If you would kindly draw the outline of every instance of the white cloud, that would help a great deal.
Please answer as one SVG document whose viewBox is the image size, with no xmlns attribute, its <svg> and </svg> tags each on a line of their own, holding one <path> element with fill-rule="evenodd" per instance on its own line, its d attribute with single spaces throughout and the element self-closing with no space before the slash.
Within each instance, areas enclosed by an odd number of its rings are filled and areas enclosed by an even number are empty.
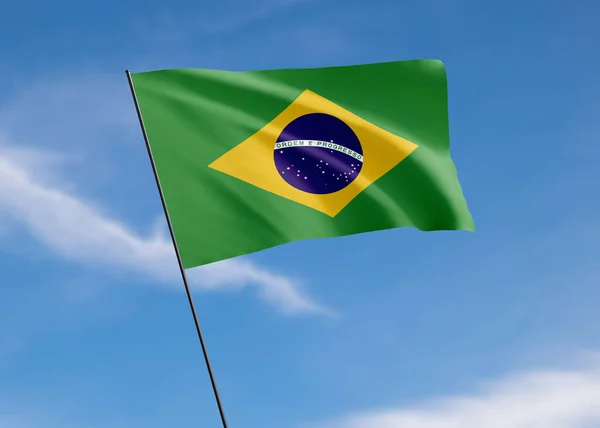
<svg viewBox="0 0 600 428">
<path fill-rule="evenodd" d="M 116 219 L 104 209 L 77 196 L 79 190 L 60 173 L 66 162 L 76 162 L 73 169 L 81 174 L 81 167 L 85 165 L 84 181 L 92 186 L 118 173 L 110 163 L 100 161 L 113 159 L 117 144 L 122 154 L 127 142 L 142 138 L 124 74 L 117 77 L 83 71 L 76 73 L 74 78 L 66 80 L 62 77 L 41 79 L 22 90 L 4 104 L 0 110 L 0 238 L 10 231 L 16 221 L 44 246 L 64 258 L 94 267 L 109 267 L 146 276 L 156 284 L 180 290 L 182 286 L 170 239 L 167 233 L 164 219 L 160 216 L 153 233 L 144 236 Z M 296 282 L 243 259 L 234 259 L 188 271 L 192 287 L 204 290 L 233 290 L 250 286 L 255 287 L 261 297 L 288 314 L 313 313 L 330 313 L 304 293 Z M 15 142 L 24 142 L 34 145 L 29 148 Z M 64 156 L 65 151 L 76 155 Z"/>
<path fill-rule="evenodd" d="M 234 8 L 224 3 L 221 10 L 225 11 L 224 16 L 179 16 L 166 12 L 161 14 L 150 20 L 136 20 L 133 24 L 133 31 L 139 38 L 156 42 L 181 42 L 198 35 L 226 36 L 247 28 L 258 22 L 267 20 L 276 14 L 304 3 L 309 3 L 314 0 L 268 0 L 247 3 L 236 3 Z"/>
<path fill-rule="evenodd" d="M 309 2 L 312 0 L 271 0 L 252 5 L 244 12 L 237 11 L 235 14 L 230 14 L 226 19 L 220 20 L 207 21 L 199 26 L 199 30 L 204 33 L 211 34 L 229 34 L 237 31 L 258 21 L 264 20 L 281 11 L 303 3 Z"/>
<path fill-rule="evenodd" d="M 171 287 L 178 284 L 178 272 L 172 245 L 160 228 L 154 234 L 145 237 L 135 233 L 124 224 L 105 215 L 100 208 L 57 187 L 48 185 L 36 172 L 43 164 L 43 156 L 33 150 L 17 150 L 5 145 L 0 152 L 0 215 L 11 218 L 26 228 L 37 241 L 64 258 L 96 267 L 103 266 L 139 273 Z M 313 313 L 329 313 L 326 309 L 313 301 L 299 289 L 298 285 L 285 276 L 277 275 L 246 260 L 233 259 L 191 270 L 189 274 L 193 287 L 206 290 L 236 289 L 252 285 L 256 287 L 261 297 L 275 305 L 286 314 Z"/>
<path fill-rule="evenodd" d="M 101 136 L 104 144 L 110 144 L 118 140 L 115 136 L 130 132 L 139 135 L 139 128 L 136 128 L 135 115 L 123 68 L 122 74 L 106 74 L 95 71 L 78 70 L 67 74 L 58 74 L 29 82 L 11 98 L 2 100 L 3 104 L 0 110 L 0 131 L 14 139 L 47 148 L 49 146 L 72 149 L 80 147 L 85 138 L 90 139 L 97 135 Z"/>
<path fill-rule="evenodd" d="M 18 412 L 12 411 L 3 412 L 0 407 L 0 428 L 86 428 L 92 425 L 81 425 L 65 419 L 64 417 L 57 417 L 52 410 L 47 408 L 47 406 L 43 405 L 29 408 L 24 412 L 20 407 Z M 114 425 L 110 428 L 115 428 L 121 425 Z M 4 402 L 8 402 L 4 396 Z"/>
<path fill-rule="evenodd" d="M 376 410 L 353 414 L 328 422 L 309 426 L 321 428 L 512 428 L 590 428 L 600 426 L 600 363 L 597 359 L 590 364 L 571 370 L 542 370 L 512 375 L 505 379 L 491 383 L 481 391 L 472 395 L 448 397 L 414 407 L 403 407 Z"/>
<path fill-rule="evenodd" d="M 330 60 L 337 55 L 345 54 L 354 50 L 355 48 L 348 36 L 342 29 L 333 27 L 321 27 L 302 24 L 297 27 L 290 28 L 287 33 L 289 40 L 284 43 L 293 43 L 297 49 L 313 56 Z"/>
<path fill-rule="evenodd" d="M 25 421 L 21 418 L 14 415 L 6 414 L 0 414 L 0 428 L 30 428 L 33 426 L 29 422 Z"/>
</svg>

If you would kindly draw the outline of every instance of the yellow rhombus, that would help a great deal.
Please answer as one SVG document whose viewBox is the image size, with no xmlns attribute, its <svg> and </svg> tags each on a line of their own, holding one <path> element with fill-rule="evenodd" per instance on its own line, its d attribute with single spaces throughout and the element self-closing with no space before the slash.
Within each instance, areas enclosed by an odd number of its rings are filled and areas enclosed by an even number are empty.
<svg viewBox="0 0 600 428">
<path fill-rule="evenodd" d="M 362 191 L 389 171 L 414 151 L 418 146 L 410 141 L 395 135 L 376 126 L 332 102 L 309 90 L 306 90 L 276 117 L 253 135 L 211 163 L 209 167 L 265 190 L 334 217 Z M 354 131 L 363 148 L 363 165 L 359 176 L 346 187 L 334 193 L 326 194 L 311 194 L 295 188 L 289 184 L 279 175 L 274 162 L 274 147 L 278 137 L 287 125 L 298 117 L 312 113 L 322 113 L 334 116 L 346 123 Z"/>
</svg>

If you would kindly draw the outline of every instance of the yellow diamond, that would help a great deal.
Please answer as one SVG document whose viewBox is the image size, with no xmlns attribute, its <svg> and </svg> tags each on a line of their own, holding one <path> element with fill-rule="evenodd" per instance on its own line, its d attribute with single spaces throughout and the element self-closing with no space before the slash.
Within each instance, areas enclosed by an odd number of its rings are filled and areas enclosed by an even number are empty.
<svg viewBox="0 0 600 428">
<path fill-rule="evenodd" d="M 274 119 L 253 135 L 211 163 L 209 167 L 265 190 L 334 217 L 350 203 L 356 196 L 402 161 L 417 148 L 416 144 L 380 128 L 310 90 L 306 90 Z M 346 187 L 334 193 L 324 194 L 313 194 L 297 189 L 286 182 L 277 170 L 274 159 L 274 147 L 279 136 L 286 126 L 295 119 L 311 113 L 324 113 L 338 118 L 348 125 L 358 137 L 363 150 L 363 164 L 359 176 Z"/>
</svg>

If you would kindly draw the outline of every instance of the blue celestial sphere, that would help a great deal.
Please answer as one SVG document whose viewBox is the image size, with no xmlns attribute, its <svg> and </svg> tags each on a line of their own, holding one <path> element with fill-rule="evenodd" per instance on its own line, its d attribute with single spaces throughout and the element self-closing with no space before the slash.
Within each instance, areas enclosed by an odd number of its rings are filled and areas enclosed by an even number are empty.
<svg viewBox="0 0 600 428">
<path fill-rule="evenodd" d="M 332 115 L 321 113 L 311 113 L 296 118 L 285 127 L 277 139 L 274 149 L 274 159 L 275 165 L 281 177 L 289 184 L 295 188 L 311 194 L 330 194 L 341 190 L 349 185 L 356 179 L 362 169 L 363 151 L 360 141 L 352 129 L 342 120 Z"/>
</svg>

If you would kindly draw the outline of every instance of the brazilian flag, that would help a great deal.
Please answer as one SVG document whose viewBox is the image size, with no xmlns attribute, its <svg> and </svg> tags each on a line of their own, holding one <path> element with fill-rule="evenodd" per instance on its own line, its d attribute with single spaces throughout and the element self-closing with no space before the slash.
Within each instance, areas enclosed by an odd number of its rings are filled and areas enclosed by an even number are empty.
<svg viewBox="0 0 600 428">
<path fill-rule="evenodd" d="M 338 67 L 239 72 L 197 69 L 174 69 L 131 74 L 133 85 L 184 267 L 189 268 L 254 252 L 293 241 L 340 236 L 407 226 L 425 231 L 444 230 L 474 230 L 474 223 L 465 201 L 449 151 L 449 140 L 446 73 L 443 64 L 436 60 L 418 60 Z"/>
</svg>

